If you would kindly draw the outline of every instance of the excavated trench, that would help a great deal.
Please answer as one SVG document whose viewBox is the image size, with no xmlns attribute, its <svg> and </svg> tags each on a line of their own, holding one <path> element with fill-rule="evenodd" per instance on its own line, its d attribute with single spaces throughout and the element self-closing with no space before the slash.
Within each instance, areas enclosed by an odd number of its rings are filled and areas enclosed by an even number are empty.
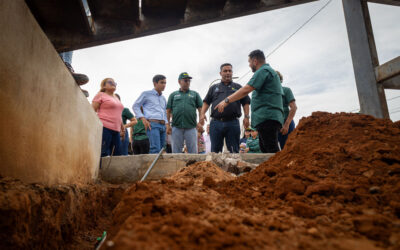
<svg viewBox="0 0 400 250">
<path fill-rule="evenodd" d="M 18 181 L 5 178 L 0 178 L 0 249 L 38 248 L 45 249 L 93 249 L 96 239 L 105 229 L 109 235 L 102 249 L 215 249 L 219 248 L 244 249 L 400 249 L 400 123 L 363 115 L 341 113 L 335 114 L 316 112 L 311 116 L 303 119 L 290 137 L 284 150 L 278 153 L 252 171 L 239 177 L 234 177 L 211 162 L 197 162 L 168 178 L 129 185 L 115 185 L 101 183 L 84 186 L 60 186 L 48 187 L 38 184 L 24 184 Z"/>
</svg>

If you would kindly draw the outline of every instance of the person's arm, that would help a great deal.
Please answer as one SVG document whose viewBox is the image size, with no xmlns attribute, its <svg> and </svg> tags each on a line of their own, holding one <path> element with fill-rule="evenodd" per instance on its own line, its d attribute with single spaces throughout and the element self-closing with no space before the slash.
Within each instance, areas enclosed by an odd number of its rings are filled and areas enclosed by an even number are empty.
<svg viewBox="0 0 400 250">
<path fill-rule="evenodd" d="M 125 126 L 124 124 L 124 128 L 127 128 L 132 127 L 137 124 L 138 120 L 137 122 L 137 119 L 134 117 L 130 119 L 131 122 L 126 124 Z"/>
<path fill-rule="evenodd" d="M 141 110 L 141 108 L 144 104 L 145 100 L 145 92 L 143 92 L 135 102 L 132 106 L 132 109 L 135 114 L 136 118 L 139 119 L 143 117 L 144 117 L 144 115 Z"/>
<path fill-rule="evenodd" d="M 202 107 L 200 107 L 196 110 L 198 111 L 199 121 L 197 124 L 197 127 L 195 128 L 200 129 L 198 128 L 203 127 L 203 123 L 202 125 L 200 121 L 201 119 L 201 117 Z"/>
<path fill-rule="evenodd" d="M 172 116 L 171 109 L 167 108 L 166 110 L 167 118 L 168 123 L 166 124 L 167 126 L 167 134 L 171 134 L 172 132 L 171 124 L 171 120 Z"/>
<path fill-rule="evenodd" d="M 102 92 L 98 92 L 100 93 L 97 93 L 95 97 L 93 98 L 92 102 L 92 106 L 95 112 L 99 112 L 98 111 L 102 102 Z"/>
<path fill-rule="evenodd" d="M 145 92 L 143 92 L 140 96 L 135 102 L 132 107 L 132 109 L 134 112 L 137 118 L 137 119 L 141 119 L 144 125 L 146 131 L 148 129 L 152 130 L 151 129 L 150 122 L 145 118 L 143 113 L 142 113 L 140 108 L 145 104 Z"/>
<path fill-rule="evenodd" d="M 249 104 L 245 104 L 243 107 L 244 114 L 243 125 L 245 129 L 249 127 L 250 126 L 249 115 L 250 106 Z"/>
<path fill-rule="evenodd" d="M 286 135 L 288 132 L 290 124 L 292 121 L 295 115 L 297 110 L 297 106 L 295 100 L 294 100 L 289 103 L 289 113 L 287 118 L 281 130 L 282 135 Z"/>
<path fill-rule="evenodd" d="M 206 115 L 206 113 L 209 107 L 209 104 L 205 102 L 203 102 L 203 106 L 202 106 L 199 119 L 199 123 L 203 126 L 204 126 L 204 122 L 207 120 Z"/>
<path fill-rule="evenodd" d="M 95 112 L 97 112 L 100 107 L 100 103 L 96 102 L 92 102 L 92 106 Z"/>
<path fill-rule="evenodd" d="M 229 99 L 229 103 L 226 103 L 225 100 L 221 101 L 215 108 L 216 109 L 221 113 L 223 112 L 225 107 L 232 103 L 241 99 L 253 91 L 255 88 L 247 84 L 228 97 L 227 98 Z"/>
</svg>

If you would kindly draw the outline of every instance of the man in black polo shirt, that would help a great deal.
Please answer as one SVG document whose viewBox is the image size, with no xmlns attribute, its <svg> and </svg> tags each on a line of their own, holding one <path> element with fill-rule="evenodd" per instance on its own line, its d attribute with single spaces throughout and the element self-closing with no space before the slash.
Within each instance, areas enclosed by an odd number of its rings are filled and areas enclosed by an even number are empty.
<svg viewBox="0 0 400 250">
<path fill-rule="evenodd" d="M 210 127 L 211 149 L 212 152 L 222 152 L 225 138 L 228 150 L 232 153 L 239 153 L 240 130 L 240 126 L 238 118 L 241 116 L 241 107 L 242 105 L 245 116 L 243 124 L 246 129 L 249 125 L 249 110 L 250 98 L 246 96 L 226 107 L 222 113 L 215 109 L 215 106 L 242 87 L 240 84 L 232 82 L 232 64 L 226 63 L 220 66 L 221 83 L 211 86 L 206 96 L 203 101 L 203 105 L 200 118 L 200 122 L 203 126 L 206 119 L 205 115 L 210 105 L 211 105 L 211 118 Z"/>
</svg>

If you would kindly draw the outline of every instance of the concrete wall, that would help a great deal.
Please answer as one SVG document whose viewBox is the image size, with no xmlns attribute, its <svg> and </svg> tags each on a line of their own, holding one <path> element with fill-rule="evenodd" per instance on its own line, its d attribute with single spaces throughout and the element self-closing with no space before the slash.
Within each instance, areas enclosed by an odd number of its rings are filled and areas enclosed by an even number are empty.
<svg viewBox="0 0 400 250">
<path fill-rule="evenodd" d="M 48 184 L 63 183 L 83 183 L 91 181 L 96 175 L 100 157 L 101 137 L 102 126 L 94 111 L 66 68 L 50 42 L 37 23 L 23 0 L 0 0 L 0 147 L 0 175 L 18 178 L 27 182 L 43 182 Z"/>
<path fill-rule="evenodd" d="M 259 164 L 269 159 L 269 158 L 275 154 L 216 154 L 162 154 L 150 173 L 149 174 L 146 180 L 155 180 L 172 175 L 187 165 L 191 161 L 203 161 L 207 160 L 216 162 L 224 158 L 237 159 L 254 164 Z M 100 178 L 105 181 L 112 183 L 122 183 L 139 181 L 144 175 L 148 168 L 156 157 L 156 154 L 151 154 L 147 155 L 137 155 L 110 157 L 103 157 L 101 161 Z"/>
</svg>

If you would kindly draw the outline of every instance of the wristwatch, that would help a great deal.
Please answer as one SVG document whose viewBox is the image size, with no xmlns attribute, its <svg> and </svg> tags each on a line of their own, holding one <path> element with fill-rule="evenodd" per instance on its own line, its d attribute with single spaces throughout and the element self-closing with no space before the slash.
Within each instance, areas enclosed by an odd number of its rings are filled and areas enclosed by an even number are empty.
<svg viewBox="0 0 400 250">
<path fill-rule="evenodd" d="M 250 120 L 250 115 L 245 115 L 244 118 L 249 118 Z"/>
<path fill-rule="evenodd" d="M 224 102 L 227 103 L 229 103 L 229 98 L 227 98 L 229 97 L 225 98 Z"/>
</svg>

